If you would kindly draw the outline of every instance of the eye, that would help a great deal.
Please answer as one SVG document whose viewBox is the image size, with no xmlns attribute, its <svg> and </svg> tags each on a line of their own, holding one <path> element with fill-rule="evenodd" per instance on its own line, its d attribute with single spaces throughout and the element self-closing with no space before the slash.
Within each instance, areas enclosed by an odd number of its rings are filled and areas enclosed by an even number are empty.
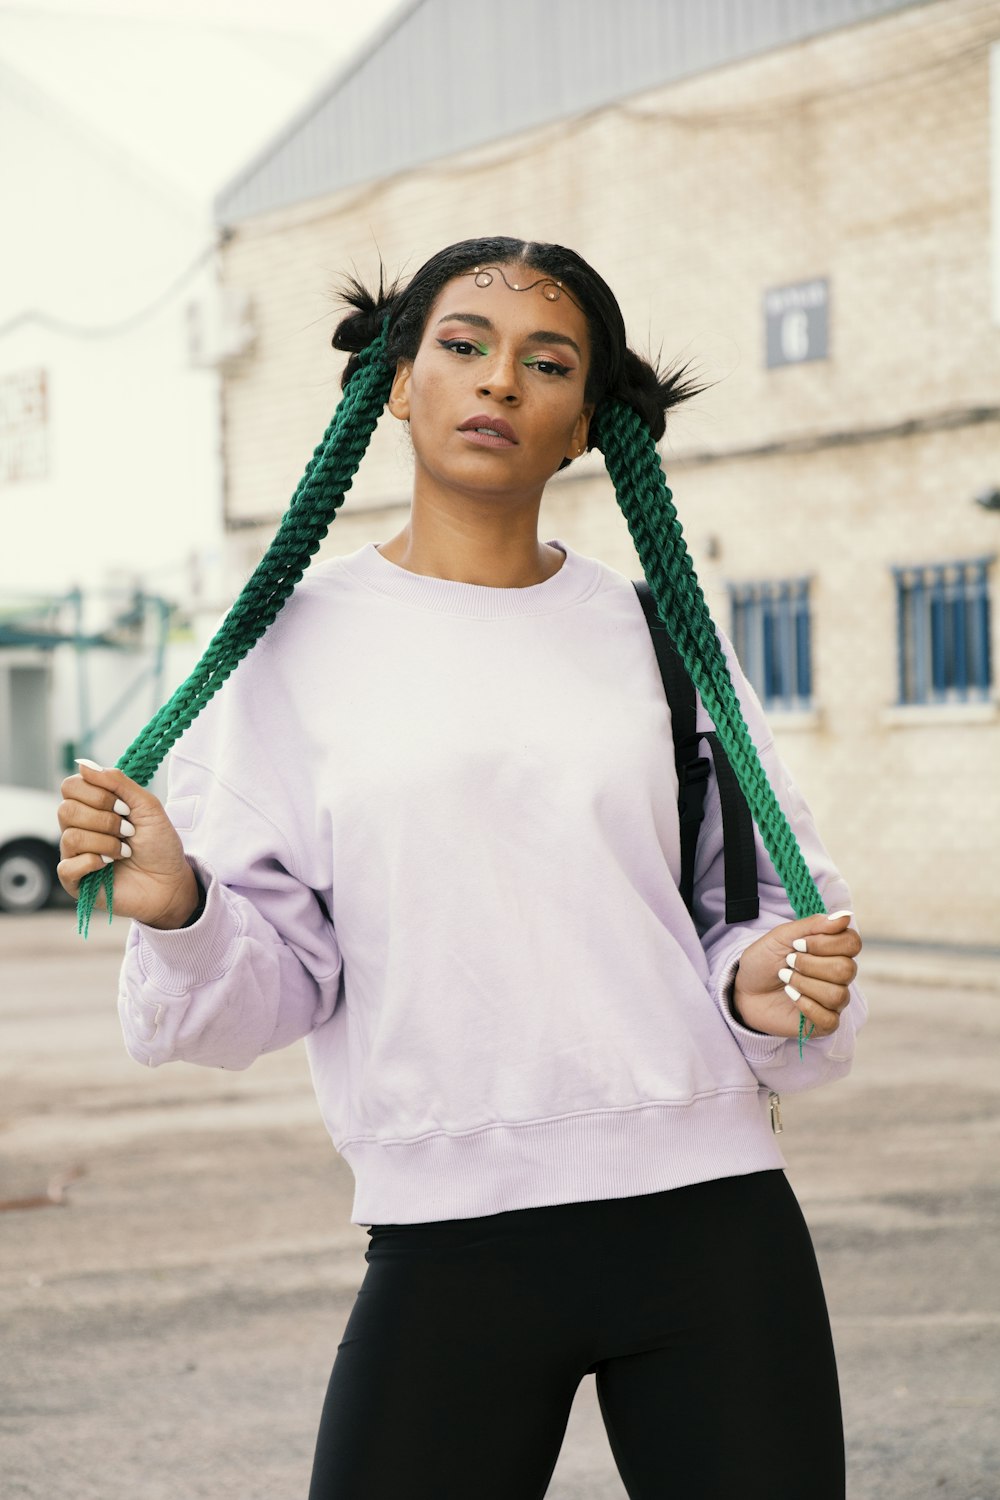
<svg viewBox="0 0 1000 1500">
<path fill-rule="evenodd" d="M 571 368 L 549 359 L 536 358 L 524 361 L 525 365 L 531 368 L 538 369 L 542 374 L 551 375 L 566 376 L 572 373 Z"/>
<path fill-rule="evenodd" d="M 484 356 L 488 351 L 486 346 L 470 339 L 438 339 L 437 341 L 441 347 L 463 356 L 473 352 Z"/>
</svg>

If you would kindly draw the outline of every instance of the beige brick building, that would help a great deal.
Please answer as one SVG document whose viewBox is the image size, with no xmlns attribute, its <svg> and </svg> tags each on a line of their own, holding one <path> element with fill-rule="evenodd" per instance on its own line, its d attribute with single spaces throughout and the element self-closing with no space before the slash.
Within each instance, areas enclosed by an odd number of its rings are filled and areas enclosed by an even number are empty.
<svg viewBox="0 0 1000 1500">
<path fill-rule="evenodd" d="M 1000 483 L 1000 5 L 967 0 L 910 4 L 840 6 L 846 20 L 742 48 L 728 39 L 655 87 L 631 88 L 624 63 L 619 97 L 444 152 L 322 191 L 297 186 L 295 154 L 320 127 L 315 106 L 219 200 L 225 283 L 251 293 L 259 336 L 252 354 L 226 368 L 224 383 L 226 510 L 236 590 L 264 550 L 338 399 L 341 358 L 330 350 L 337 278 L 353 268 L 376 280 L 379 251 L 390 273 L 411 271 L 440 246 L 465 237 L 500 233 L 573 245 L 617 291 L 635 348 L 685 360 L 714 386 L 674 415 L 660 451 L 700 578 L 719 623 L 733 632 L 732 589 L 802 580 L 809 630 L 789 645 L 787 610 L 764 592 L 752 595 L 747 618 L 787 652 L 770 687 L 754 667 L 779 742 L 854 893 L 861 932 L 879 938 L 1000 947 L 1000 722 L 996 691 L 998 510 L 983 503 Z M 638 578 L 639 564 L 598 453 L 550 482 L 539 529 Z M 404 430 L 387 416 L 324 545 L 327 556 L 389 538 L 406 520 L 410 480 Z M 367 102 L 374 94 L 401 131 L 419 130 L 419 105 L 392 90 L 393 45 L 407 49 L 415 72 L 446 0 L 426 0 L 399 23 L 425 32 L 385 37 L 362 62 Z M 441 28 L 441 74 L 455 90 L 469 72 L 447 68 L 455 28 Z M 349 106 L 356 74 L 332 84 L 325 109 Z"/>
</svg>

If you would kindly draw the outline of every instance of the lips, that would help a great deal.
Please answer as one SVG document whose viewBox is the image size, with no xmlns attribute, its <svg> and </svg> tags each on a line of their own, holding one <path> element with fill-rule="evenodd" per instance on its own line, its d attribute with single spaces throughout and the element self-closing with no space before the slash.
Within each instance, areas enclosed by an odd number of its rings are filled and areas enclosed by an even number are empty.
<svg viewBox="0 0 1000 1500">
<path fill-rule="evenodd" d="M 516 445 L 519 441 L 513 428 L 501 418 L 482 413 L 471 417 L 461 424 L 457 430 L 479 436 L 482 441 L 498 446 Z"/>
</svg>

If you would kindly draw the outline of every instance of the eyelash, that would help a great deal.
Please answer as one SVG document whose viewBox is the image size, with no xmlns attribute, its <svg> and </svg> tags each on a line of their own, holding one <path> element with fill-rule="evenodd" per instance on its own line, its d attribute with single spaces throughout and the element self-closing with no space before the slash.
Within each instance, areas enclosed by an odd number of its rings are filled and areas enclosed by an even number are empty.
<svg viewBox="0 0 1000 1500">
<path fill-rule="evenodd" d="M 539 369 L 543 374 L 564 377 L 572 373 L 571 368 L 551 359 L 540 359 L 531 361 L 524 361 L 525 365 L 530 368 Z M 470 340 L 462 339 L 443 340 L 439 338 L 438 343 L 443 348 L 458 354 L 460 347 L 474 351 L 481 355 L 485 353 L 485 348 Z M 550 367 L 542 370 L 543 366 Z"/>
</svg>

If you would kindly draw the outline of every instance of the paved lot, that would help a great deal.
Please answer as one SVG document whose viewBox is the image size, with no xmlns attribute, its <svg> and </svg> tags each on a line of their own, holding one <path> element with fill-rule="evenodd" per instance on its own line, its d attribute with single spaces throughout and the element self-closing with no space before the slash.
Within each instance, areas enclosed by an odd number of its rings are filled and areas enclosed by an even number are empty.
<svg viewBox="0 0 1000 1500">
<path fill-rule="evenodd" d="M 126 922 L 96 920 L 86 945 L 76 936 L 74 912 L 63 909 L 24 918 L 0 917 L 0 1199 L 28 1201 L 0 1214 L 0 1312 L 6 1348 L 0 1367 L 0 1497 L 36 1500 L 304 1500 L 316 1423 L 330 1365 L 364 1269 L 365 1230 L 348 1222 L 353 1183 L 319 1123 L 301 1047 L 271 1055 L 240 1075 L 178 1065 L 145 1071 L 125 1055 L 113 1004 Z M 848 1427 L 851 1500 L 1000 1500 L 1000 994 L 996 962 L 870 949 L 862 956 L 873 1014 L 851 1079 L 783 1103 L 788 1170 L 814 1233 L 833 1317 Z M 580 1385 L 549 1500 L 622 1500 L 625 1494 L 609 1453 L 591 1375 Z M 808 1422 L 808 1393 L 788 1391 L 789 1404 Z M 64 1204 L 32 1207 L 51 1188 Z M 761 1378 L 781 1380 L 761 1351 Z"/>
</svg>

